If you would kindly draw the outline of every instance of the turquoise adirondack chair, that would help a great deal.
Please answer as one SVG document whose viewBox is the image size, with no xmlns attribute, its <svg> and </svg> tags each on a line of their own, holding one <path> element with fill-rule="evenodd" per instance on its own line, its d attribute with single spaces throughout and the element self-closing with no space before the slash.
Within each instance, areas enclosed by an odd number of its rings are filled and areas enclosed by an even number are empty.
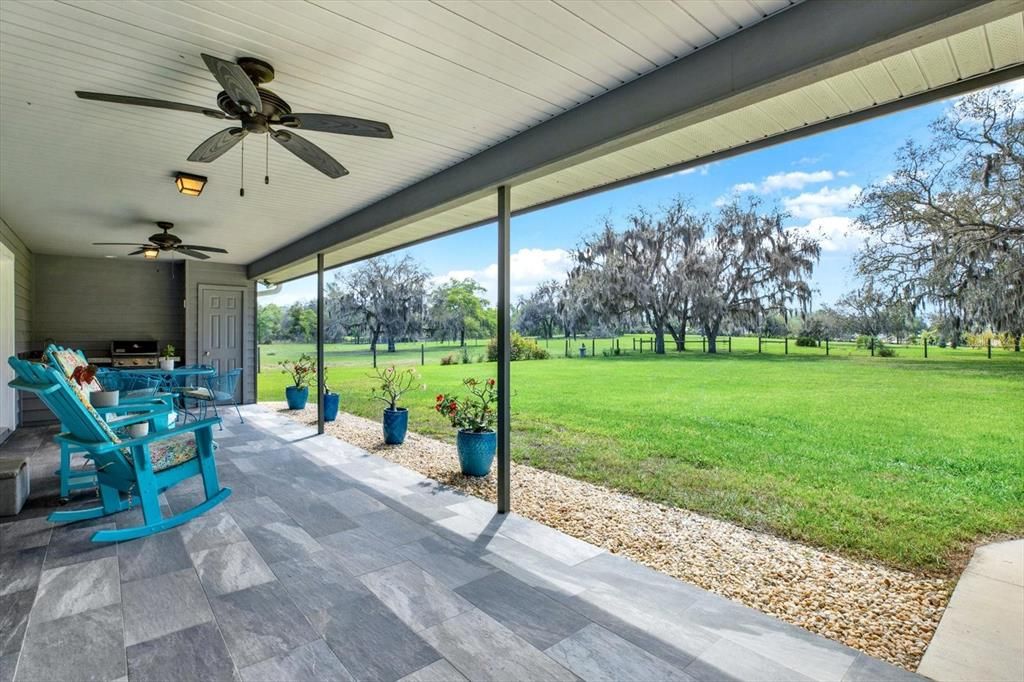
<svg viewBox="0 0 1024 682">
<path fill-rule="evenodd" d="M 147 536 L 182 524 L 210 510 L 228 498 L 232 490 L 219 487 L 214 457 L 213 427 L 221 423 L 217 417 L 170 429 L 153 431 L 145 437 L 123 440 L 114 432 L 117 428 L 143 422 L 156 423 L 166 418 L 172 408 L 158 400 L 157 404 L 120 406 L 130 415 L 107 423 L 88 402 L 88 395 L 72 386 L 60 370 L 50 366 L 11 357 L 8 361 L 18 377 L 9 386 L 37 395 L 57 417 L 66 431 L 55 437 L 58 442 L 83 451 L 95 465 L 101 506 L 87 509 L 53 512 L 47 519 L 52 522 L 70 522 L 97 518 L 129 509 L 137 501 L 142 509 L 144 521 L 140 526 L 95 532 L 91 538 L 93 542 L 125 541 Z M 197 474 L 202 477 L 206 499 L 192 508 L 167 518 L 163 518 L 158 497 L 161 492 Z"/>
<path fill-rule="evenodd" d="M 61 458 L 58 470 L 54 472 L 59 478 L 61 503 L 67 503 L 73 490 L 94 489 L 96 485 L 96 472 L 92 466 L 77 470 L 72 467 L 73 456 L 83 452 L 72 447 L 66 443 L 61 443 Z M 173 396 L 167 394 L 156 396 L 156 391 L 140 390 L 135 385 L 128 390 L 122 390 L 119 406 L 110 408 L 95 408 L 101 416 L 123 413 L 123 405 L 152 404 L 152 398 L 158 398 L 167 405 L 173 408 Z M 51 365 L 64 371 L 66 377 L 70 376 L 76 366 L 86 366 L 88 363 L 82 351 L 50 344 L 43 353 Z M 161 429 L 169 425 L 169 420 L 157 420 L 156 428 Z M 106 370 L 107 375 L 117 376 L 116 370 Z"/>
</svg>

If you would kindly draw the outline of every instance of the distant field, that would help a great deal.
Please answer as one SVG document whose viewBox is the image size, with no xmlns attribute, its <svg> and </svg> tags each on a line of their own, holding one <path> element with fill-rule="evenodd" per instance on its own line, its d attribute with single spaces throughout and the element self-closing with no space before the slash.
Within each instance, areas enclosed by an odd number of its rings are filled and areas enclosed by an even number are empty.
<svg viewBox="0 0 1024 682">
<path fill-rule="evenodd" d="M 734 339 L 732 354 L 702 355 L 699 336 L 688 341 L 688 351 L 660 356 L 632 351 L 632 336 L 618 340 L 626 356 L 601 357 L 611 340 L 595 340 L 598 358 L 521 362 L 512 364 L 513 456 L 519 461 L 845 553 L 903 567 L 949 572 L 967 545 L 989 534 L 1024 534 L 1024 354 L 996 348 L 990 361 L 983 349 L 930 349 L 927 361 L 920 346 L 899 349 L 897 358 L 871 358 L 868 351 L 833 345 L 826 359 L 823 349 L 790 347 L 785 357 L 782 344 L 772 344 L 758 355 L 756 339 Z M 453 441 L 454 435 L 432 408 L 436 393 L 459 391 L 463 376 L 494 376 L 494 363 L 439 366 L 442 355 L 461 355 L 456 347 L 436 344 L 425 349 L 427 366 L 420 368 L 429 389 L 409 396 L 411 429 Z M 346 345 L 328 347 L 329 383 L 342 394 L 342 410 L 377 418 L 381 405 L 370 399 L 370 358 L 365 350 Z M 259 400 L 282 401 L 287 380 L 275 363 L 315 348 L 292 344 L 263 346 Z M 419 364 L 419 344 L 401 344 L 396 355 L 380 354 L 378 364 Z M 468 348 L 471 359 L 486 352 L 484 341 Z M 553 356 L 565 352 L 562 340 L 550 341 Z"/>
</svg>

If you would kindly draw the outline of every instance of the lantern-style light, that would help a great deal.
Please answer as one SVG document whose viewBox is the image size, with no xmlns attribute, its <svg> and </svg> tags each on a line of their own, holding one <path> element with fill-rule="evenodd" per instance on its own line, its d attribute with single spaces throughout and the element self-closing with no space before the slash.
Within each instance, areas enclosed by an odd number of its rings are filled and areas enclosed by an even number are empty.
<svg viewBox="0 0 1024 682">
<path fill-rule="evenodd" d="M 178 172 L 175 176 L 175 183 L 177 188 L 180 193 L 190 196 L 199 196 L 202 192 L 207 181 L 207 177 L 182 172 Z"/>
</svg>

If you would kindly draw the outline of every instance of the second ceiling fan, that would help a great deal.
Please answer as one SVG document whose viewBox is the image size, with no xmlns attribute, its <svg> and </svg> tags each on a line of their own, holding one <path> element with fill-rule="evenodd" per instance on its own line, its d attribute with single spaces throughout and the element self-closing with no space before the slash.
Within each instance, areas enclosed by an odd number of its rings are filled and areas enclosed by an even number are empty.
<svg viewBox="0 0 1024 682">
<path fill-rule="evenodd" d="M 202 114 L 212 118 L 238 121 L 239 125 L 224 129 L 202 142 L 188 157 L 189 161 L 208 163 L 218 158 L 251 133 L 266 134 L 305 162 L 331 178 L 337 178 L 349 174 L 344 166 L 322 149 L 292 131 L 304 130 L 378 138 L 394 138 L 388 123 L 339 115 L 306 113 L 293 114 L 287 102 L 273 92 L 259 86 L 274 79 L 274 69 L 268 62 L 246 56 L 233 62 L 202 53 L 202 60 L 223 89 L 217 96 L 217 109 L 147 98 L 81 91 L 75 91 L 78 97 L 84 99 L 168 109 Z"/>
</svg>

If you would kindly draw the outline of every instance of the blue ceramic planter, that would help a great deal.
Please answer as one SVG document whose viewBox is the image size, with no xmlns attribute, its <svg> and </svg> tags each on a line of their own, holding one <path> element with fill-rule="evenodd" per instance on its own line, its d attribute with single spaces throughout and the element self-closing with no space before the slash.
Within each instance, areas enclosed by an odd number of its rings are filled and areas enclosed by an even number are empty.
<svg viewBox="0 0 1024 682">
<path fill-rule="evenodd" d="M 385 443 L 391 445 L 400 444 L 404 442 L 406 436 L 408 421 L 408 412 L 406 408 L 397 408 L 393 410 L 389 408 L 384 410 L 383 415 L 383 430 Z"/>
<path fill-rule="evenodd" d="M 294 386 L 288 386 L 286 389 L 286 398 L 289 409 L 296 410 L 304 409 L 308 400 L 309 390 L 309 386 L 301 388 Z"/>
<path fill-rule="evenodd" d="M 486 476 L 489 472 L 496 452 L 497 434 L 493 431 L 479 433 L 463 430 L 459 430 L 457 434 L 457 447 L 462 474 L 479 477 Z"/>
<path fill-rule="evenodd" d="M 330 422 L 336 419 L 340 404 L 340 394 L 336 393 L 329 393 L 324 395 L 324 420 Z"/>
</svg>

